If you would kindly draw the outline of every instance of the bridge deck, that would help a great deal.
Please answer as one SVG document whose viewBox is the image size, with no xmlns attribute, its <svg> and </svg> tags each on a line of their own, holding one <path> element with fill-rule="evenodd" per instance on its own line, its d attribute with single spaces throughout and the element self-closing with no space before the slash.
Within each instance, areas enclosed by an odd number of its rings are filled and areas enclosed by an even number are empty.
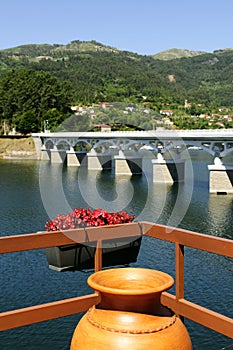
<svg viewBox="0 0 233 350">
<path fill-rule="evenodd" d="M 44 133 L 33 133 L 32 136 L 41 138 L 45 137 L 48 138 L 91 138 L 100 139 L 118 138 L 141 139 L 178 139 L 182 138 L 184 140 L 233 140 L 233 129 L 226 129 L 206 130 L 198 129 L 196 130 L 159 130 L 137 131 L 120 131 L 98 132 L 66 132 Z"/>
</svg>

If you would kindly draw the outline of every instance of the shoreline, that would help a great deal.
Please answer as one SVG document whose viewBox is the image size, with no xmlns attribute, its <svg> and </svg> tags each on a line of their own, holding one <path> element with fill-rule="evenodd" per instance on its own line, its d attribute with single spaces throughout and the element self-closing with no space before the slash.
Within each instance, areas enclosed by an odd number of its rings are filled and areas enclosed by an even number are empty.
<svg viewBox="0 0 233 350">
<path fill-rule="evenodd" d="M 36 149 L 35 146 L 34 141 L 32 137 L 19 137 L 21 138 L 9 136 L 11 137 L 1 137 L 0 140 L 0 159 L 37 159 Z"/>
</svg>

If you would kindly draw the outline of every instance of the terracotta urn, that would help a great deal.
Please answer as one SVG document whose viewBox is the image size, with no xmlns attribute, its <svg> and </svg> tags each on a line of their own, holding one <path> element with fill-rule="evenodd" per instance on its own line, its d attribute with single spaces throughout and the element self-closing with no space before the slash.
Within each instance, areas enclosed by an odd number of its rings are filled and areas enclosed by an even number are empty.
<svg viewBox="0 0 233 350">
<path fill-rule="evenodd" d="M 161 293 L 171 287 L 174 283 L 173 278 L 168 274 L 155 270 L 140 268 L 133 268 L 119 268 L 99 271 L 95 273 L 88 278 L 88 284 L 96 291 L 100 293 L 101 300 L 100 304 L 89 309 L 79 322 L 74 332 L 71 343 L 71 350 L 93 350 L 114 349 L 141 350 L 156 349 L 163 350 L 167 349 L 180 350 L 191 350 L 192 346 L 190 338 L 184 325 L 178 317 L 170 310 L 162 305 L 160 302 Z"/>
</svg>

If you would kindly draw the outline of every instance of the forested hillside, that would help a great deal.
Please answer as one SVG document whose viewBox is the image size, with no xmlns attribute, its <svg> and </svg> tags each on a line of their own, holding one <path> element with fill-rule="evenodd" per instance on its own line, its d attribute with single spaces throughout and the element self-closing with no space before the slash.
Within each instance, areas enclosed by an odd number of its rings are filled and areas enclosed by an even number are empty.
<svg viewBox="0 0 233 350">
<path fill-rule="evenodd" d="M 68 109 L 72 105 L 89 105 L 93 103 L 119 101 L 129 103 L 141 104 L 150 103 L 150 108 L 159 113 L 160 109 L 172 109 L 177 115 L 185 113 L 184 104 L 185 99 L 193 106 L 191 113 L 214 113 L 221 107 L 233 108 L 233 53 L 231 49 L 217 51 L 213 53 L 193 52 L 186 52 L 189 50 L 175 50 L 175 59 L 158 59 L 159 55 L 149 56 L 144 56 L 103 45 L 94 41 L 84 42 L 76 40 L 67 45 L 56 44 L 52 45 L 26 45 L 15 48 L 0 51 L 0 111 L 1 119 L 18 126 L 23 130 L 28 129 L 33 115 L 35 120 L 34 130 L 39 130 L 42 126 L 45 119 L 54 120 L 54 126 L 72 112 Z"/>
</svg>

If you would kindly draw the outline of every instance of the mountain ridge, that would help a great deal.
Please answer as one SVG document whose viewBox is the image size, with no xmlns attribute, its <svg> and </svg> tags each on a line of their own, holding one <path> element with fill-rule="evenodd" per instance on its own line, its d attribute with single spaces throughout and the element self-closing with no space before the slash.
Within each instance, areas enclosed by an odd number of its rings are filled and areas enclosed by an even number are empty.
<svg viewBox="0 0 233 350">
<path fill-rule="evenodd" d="M 151 56 L 154 57 L 152 58 L 163 60 L 169 60 L 187 57 L 192 57 L 204 54 L 206 54 L 209 52 L 201 51 L 195 51 L 186 49 L 172 48 L 158 53 Z"/>
<path fill-rule="evenodd" d="M 162 58 L 157 55 L 141 55 L 128 51 L 123 51 L 100 43 L 94 40 L 90 41 L 73 40 L 68 45 L 52 44 L 34 44 L 22 45 L 15 48 L 0 50 L 0 80 L 9 72 L 23 68 L 50 73 L 62 82 L 70 82 L 74 90 L 74 104 L 80 104 L 97 103 L 103 101 L 122 101 L 142 103 L 152 103 L 157 110 L 171 108 L 178 105 L 183 106 L 185 100 L 206 107 L 198 109 L 203 113 L 210 107 L 212 111 L 214 106 L 233 106 L 233 94 L 232 76 L 233 66 L 233 49 L 219 49 L 212 53 L 182 49 L 172 49 L 162 52 Z M 165 53 L 169 55 L 170 59 L 164 56 Z"/>
<path fill-rule="evenodd" d="M 99 51 L 112 52 L 116 53 L 123 52 L 127 52 L 133 55 L 153 57 L 153 58 L 163 60 L 170 60 L 179 58 L 190 57 L 194 57 L 199 55 L 219 53 L 227 51 L 233 50 L 233 48 L 229 48 L 219 49 L 212 52 L 202 51 L 198 51 L 187 49 L 173 48 L 169 49 L 153 54 L 147 55 L 143 55 L 133 52 L 125 50 L 121 50 L 111 46 L 103 44 L 94 40 L 86 41 L 77 40 L 73 40 L 67 44 L 57 44 L 59 43 L 49 44 L 46 43 L 42 44 L 27 44 L 21 45 L 14 47 L 0 50 L 0 53 L 6 53 L 20 55 L 25 55 L 29 54 L 34 56 L 37 55 L 49 53 L 68 52 L 76 52 Z"/>
</svg>

